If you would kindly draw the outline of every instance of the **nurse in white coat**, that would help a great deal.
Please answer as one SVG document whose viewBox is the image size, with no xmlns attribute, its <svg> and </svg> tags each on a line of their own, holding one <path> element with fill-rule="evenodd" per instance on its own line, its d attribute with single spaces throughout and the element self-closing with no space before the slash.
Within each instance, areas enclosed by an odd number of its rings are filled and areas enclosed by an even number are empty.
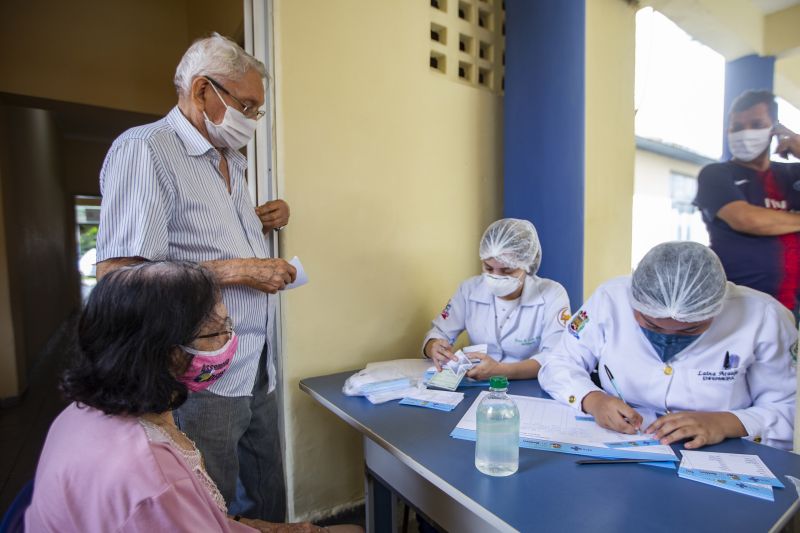
<svg viewBox="0 0 800 533">
<path fill-rule="evenodd" d="M 479 255 L 483 262 L 483 274 L 464 281 L 439 315 L 433 321 L 433 326 L 424 339 L 423 352 L 426 357 L 431 358 L 438 369 L 450 359 L 455 360 L 452 349 L 457 337 L 466 329 L 471 344 L 487 344 L 487 354 L 473 353 L 469 357 L 482 360 L 466 375 L 476 379 L 485 379 L 494 375 L 503 375 L 513 380 L 537 377 L 542 355 L 556 345 L 569 318 L 569 301 L 565 289 L 556 282 L 536 276 L 543 255 L 535 228 L 529 221 L 509 218 L 496 221 L 487 228 L 480 242 Z"/>
<path fill-rule="evenodd" d="M 668 444 L 686 439 L 687 450 L 711 444 L 733 437 L 745 437 L 789 450 L 792 443 L 796 385 L 793 356 L 796 352 L 797 333 L 791 313 L 770 295 L 727 282 L 719 258 L 706 246 L 689 242 L 671 242 L 656 246 L 644 257 L 633 275 L 614 279 L 600 286 L 569 322 L 561 343 L 548 357 L 539 375 L 541 387 L 556 399 L 592 415 L 600 426 L 631 434 L 639 428 Z M 648 410 L 666 414 L 645 425 L 641 414 Z M 603 389 L 593 385 L 588 373 L 597 366 Z M 619 399 L 606 369 L 610 371 L 625 402 Z"/>
</svg>

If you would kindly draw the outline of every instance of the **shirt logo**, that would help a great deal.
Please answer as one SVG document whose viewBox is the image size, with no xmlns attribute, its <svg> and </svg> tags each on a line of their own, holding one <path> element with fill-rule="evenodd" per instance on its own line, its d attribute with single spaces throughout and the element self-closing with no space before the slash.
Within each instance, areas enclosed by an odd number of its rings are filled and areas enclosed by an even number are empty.
<svg viewBox="0 0 800 533">
<path fill-rule="evenodd" d="M 766 209 L 767 208 L 779 210 L 787 210 L 787 204 L 786 200 L 777 200 L 770 198 L 765 198 L 764 200 Z"/>
<path fill-rule="evenodd" d="M 734 183 L 736 186 L 740 186 L 749 182 L 749 180 L 747 179 L 741 179 L 743 180 L 738 180 L 734 181 Z"/>
<path fill-rule="evenodd" d="M 589 320 L 588 314 L 584 309 L 575 314 L 569 323 L 568 328 L 569 331 L 575 338 L 580 339 L 579 334 Z"/>
<path fill-rule="evenodd" d="M 795 181 L 793 184 L 792 188 L 796 191 L 800 191 L 800 181 Z"/>
<path fill-rule="evenodd" d="M 542 337 L 538 337 L 524 338 L 515 338 L 514 341 L 518 344 L 525 346 L 538 345 Z"/>
<path fill-rule="evenodd" d="M 451 308 L 451 302 L 448 302 L 444 309 L 442 310 L 441 314 L 442 318 L 446 320 L 449 316 L 449 312 Z"/>
<path fill-rule="evenodd" d="M 556 318 L 558 323 L 563 327 L 566 327 L 567 322 L 570 320 L 571 316 L 570 311 L 568 307 L 563 307 L 558 313 Z"/>
</svg>

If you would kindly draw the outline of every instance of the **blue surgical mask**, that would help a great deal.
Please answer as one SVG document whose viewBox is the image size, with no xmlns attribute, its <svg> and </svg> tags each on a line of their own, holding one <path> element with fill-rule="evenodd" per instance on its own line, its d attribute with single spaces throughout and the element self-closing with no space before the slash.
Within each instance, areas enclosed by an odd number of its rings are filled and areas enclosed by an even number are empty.
<svg viewBox="0 0 800 533">
<path fill-rule="evenodd" d="M 658 333 L 640 326 L 641 329 L 648 340 L 663 362 L 666 362 L 679 353 L 697 339 L 701 335 L 685 335 Z"/>
</svg>

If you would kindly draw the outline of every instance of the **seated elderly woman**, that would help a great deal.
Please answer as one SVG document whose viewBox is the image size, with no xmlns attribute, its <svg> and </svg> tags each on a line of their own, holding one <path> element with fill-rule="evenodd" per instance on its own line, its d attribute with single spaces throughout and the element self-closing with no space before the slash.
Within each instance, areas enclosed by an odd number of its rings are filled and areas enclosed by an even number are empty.
<svg viewBox="0 0 800 533">
<path fill-rule="evenodd" d="M 201 455 L 194 443 L 176 428 L 171 411 L 185 402 L 188 390 L 201 390 L 222 376 L 236 353 L 237 340 L 217 285 L 210 272 L 194 264 L 161 262 L 122 268 L 105 276 L 95 287 L 80 318 L 77 331 L 74 360 L 62 376 L 61 390 L 73 403 L 60 414 L 50 428 L 36 472 L 32 502 L 25 515 L 25 530 L 40 532 L 170 532 L 326 531 L 312 524 L 277 524 L 226 515 L 226 504 L 213 481 L 206 473 Z M 362 531 L 344 526 L 341 531 Z"/>
<path fill-rule="evenodd" d="M 693 242 L 670 242 L 656 246 L 645 255 L 633 275 L 614 279 L 600 286 L 570 321 L 560 344 L 545 362 L 539 376 L 541 387 L 556 399 L 594 416 L 598 425 L 629 434 L 640 428 L 667 444 L 688 439 L 684 446 L 690 449 L 720 442 L 726 438 L 745 437 L 785 449 L 791 449 L 796 391 L 795 370 L 791 351 L 796 349 L 797 334 L 791 313 L 770 295 L 727 282 L 721 263 L 711 249 Z M 588 373 L 598 366 L 602 389 L 591 381 Z M 661 417 L 644 424 L 641 414 L 648 410 Z"/>
<path fill-rule="evenodd" d="M 563 331 L 563 324 L 569 317 L 569 301 L 566 291 L 558 282 L 536 276 L 542 256 L 538 235 L 532 223 L 526 220 L 509 218 L 496 221 L 487 228 L 480 241 L 479 250 L 483 274 L 465 280 L 433 323 L 423 342 L 423 354 L 433 360 L 438 371 L 449 360 L 457 360 L 451 349 L 457 338 L 465 329 L 472 344 L 487 344 L 487 353 L 471 353 L 469 357 L 481 361 L 466 374 L 469 378 L 484 379 L 494 375 L 503 375 L 511 379 L 535 378 L 538 374 L 541 355 L 557 344 Z"/>
</svg>

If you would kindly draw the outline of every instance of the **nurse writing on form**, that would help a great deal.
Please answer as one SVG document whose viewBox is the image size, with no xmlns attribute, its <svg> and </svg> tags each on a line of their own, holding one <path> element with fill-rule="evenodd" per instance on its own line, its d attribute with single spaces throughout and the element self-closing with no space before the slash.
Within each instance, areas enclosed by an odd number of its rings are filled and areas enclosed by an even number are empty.
<svg viewBox="0 0 800 533">
<path fill-rule="evenodd" d="M 647 253 L 631 276 L 616 278 L 601 285 L 570 321 L 561 342 L 545 361 L 539 377 L 542 388 L 554 398 L 594 416 L 598 425 L 628 434 L 639 429 L 658 438 L 664 445 L 685 440 L 687 449 L 718 443 L 726 438 L 743 437 L 789 450 L 792 444 L 796 383 L 793 356 L 796 352 L 797 333 L 791 313 L 774 298 L 762 292 L 727 282 L 721 263 L 711 249 L 694 242 L 671 242 L 658 245 Z M 593 384 L 588 373 L 599 365 L 602 389 Z M 649 410 L 662 415 L 655 422 L 644 424 L 641 414 Z"/>
<path fill-rule="evenodd" d="M 512 379 L 535 378 L 539 372 L 541 356 L 557 344 L 569 317 L 569 301 L 565 289 L 556 282 L 536 276 L 541 261 L 542 253 L 537 233 L 532 223 L 526 220 L 508 218 L 496 221 L 489 226 L 482 237 L 479 248 L 483 274 L 465 280 L 434 322 L 423 343 L 423 354 L 434 361 L 438 371 L 449 360 L 456 360 L 451 347 L 465 329 L 472 344 L 487 344 L 487 354 L 471 353 L 469 357 L 480 359 L 480 363 L 471 369 L 467 376 L 476 379 L 486 379 L 494 375 L 502 375 Z"/>
</svg>

